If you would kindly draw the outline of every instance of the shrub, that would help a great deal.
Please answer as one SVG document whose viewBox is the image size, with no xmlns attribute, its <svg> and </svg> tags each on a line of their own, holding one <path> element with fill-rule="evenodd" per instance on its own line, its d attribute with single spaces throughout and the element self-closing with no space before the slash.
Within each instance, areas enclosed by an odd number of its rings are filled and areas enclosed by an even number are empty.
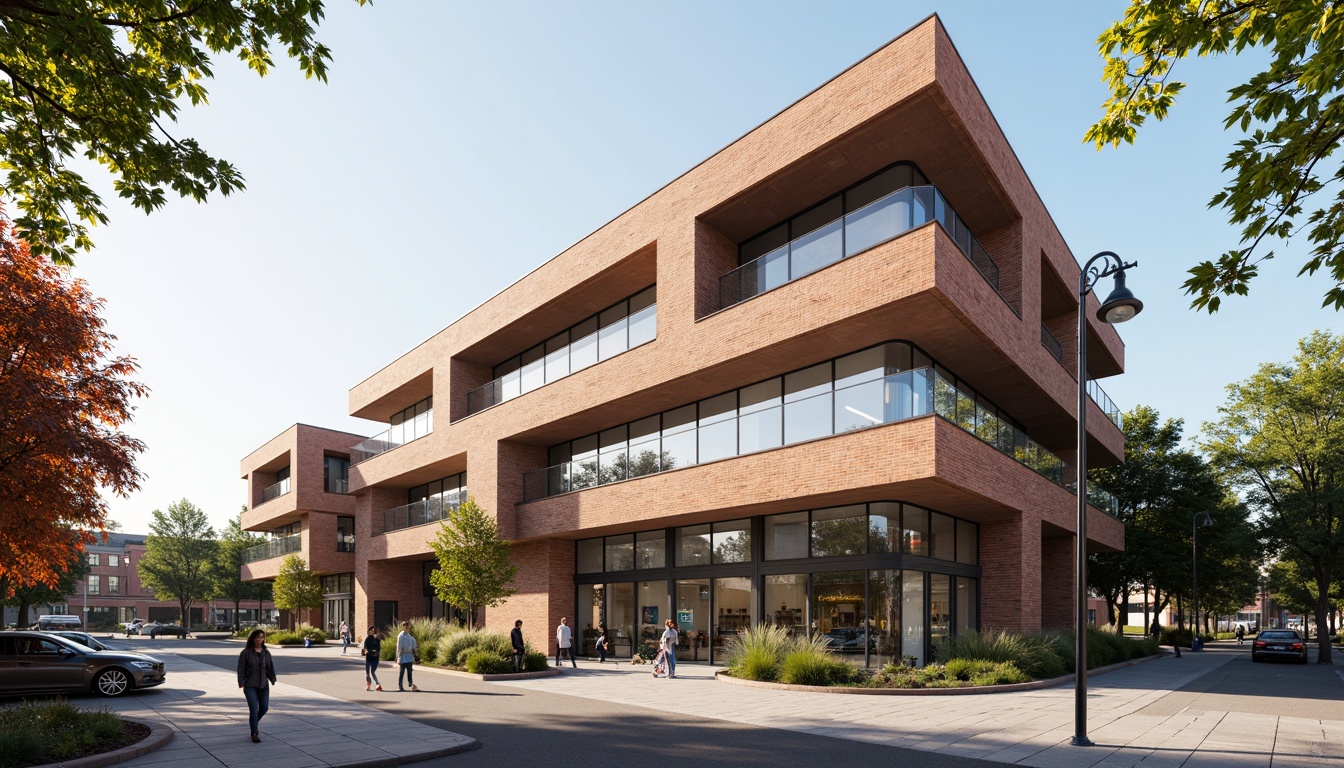
<svg viewBox="0 0 1344 768">
<path fill-rule="evenodd" d="M 450 622 L 440 619 L 418 618 L 410 620 L 410 633 L 417 642 L 419 654 L 423 663 L 439 663 L 441 643 L 445 637 L 468 631 L 456 622 Z"/>
<path fill-rule="evenodd" d="M 120 740 L 125 734 L 124 724 L 115 714 L 107 710 L 81 710 L 59 698 L 51 701 L 23 702 L 15 706 L 0 708 L 0 768 L 7 768 L 63 760 L 77 756 L 97 746 L 99 742 Z"/>
<path fill-rule="evenodd" d="M 549 665 L 549 659 L 547 655 L 538 651 L 530 650 L 525 654 L 524 661 L 524 671 L 529 672 L 537 672 L 547 670 Z"/>
<path fill-rule="evenodd" d="M 1064 675 L 1066 664 L 1055 639 L 1052 635 L 1030 634 L 1005 630 L 987 633 L 973 632 L 961 632 L 937 647 L 937 660 L 946 664 L 953 660 L 976 660 L 997 663 L 1011 663 L 1032 678 L 1044 679 Z"/>
<path fill-rule="evenodd" d="M 969 681 L 971 685 L 982 686 L 1011 684 L 1029 682 L 1032 678 L 1013 664 L 1009 662 L 1003 662 L 994 664 L 972 676 Z"/>
<path fill-rule="evenodd" d="M 772 681 L 778 678 L 780 664 L 785 654 L 793 645 L 794 639 L 784 627 L 770 624 L 754 625 L 737 636 L 727 649 L 725 664 L 728 671 L 733 676 L 745 679 Z"/>
<path fill-rule="evenodd" d="M 788 684 L 826 686 L 853 682 L 857 675 L 855 668 L 844 662 L 834 658 L 829 652 L 806 647 L 801 647 L 787 653 L 780 667 L 779 680 Z"/>
<path fill-rule="evenodd" d="M 487 650 L 475 650 L 468 654 L 463 665 L 467 671 L 473 674 L 503 674 L 515 671 L 511 660 L 506 660 Z"/>
</svg>

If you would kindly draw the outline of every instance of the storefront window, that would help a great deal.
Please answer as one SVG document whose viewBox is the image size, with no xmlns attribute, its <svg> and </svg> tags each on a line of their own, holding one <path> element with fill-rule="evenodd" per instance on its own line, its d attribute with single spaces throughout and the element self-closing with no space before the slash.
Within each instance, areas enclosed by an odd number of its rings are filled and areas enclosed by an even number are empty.
<svg viewBox="0 0 1344 768">
<path fill-rule="evenodd" d="M 636 535 L 635 556 L 637 569 L 664 568 L 666 563 L 665 534 L 663 530 L 642 532 Z"/>
<path fill-rule="evenodd" d="M 967 521 L 957 520 L 957 563 L 978 564 L 978 525 Z"/>
<path fill-rule="evenodd" d="M 749 562 L 751 558 L 750 521 L 744 519 L 713 524 L 712 542 L 714 563 L 730 563 Z"/>
<path fill-rule="evenodd" d="M 924 650 L 925 638 L 924 573 L 917 571 L 903 571 L 901 579 L 902 594 L 901 615 L 901 652 L 903 661 L 915 666 L 924 666 L 926 662 Z"/>
<path fill-rule="evenodd" d="M 677 662 L 709 660 L 709 631 L 710 583 L 708 579 L 696 579 L 676 581 L 675 612 L 674 620 L 680 634 L 677 655 Z"/>
<path fill-rule="evenodd" d="M 630 570 L 634 568 L 634 534 L 605 537 L 605 570 L 609 572 Z"/>
<path fill-rule="evenodd" d="M 828 644 L 834 652 L 846 655 L 864 654 L 866 642 L 866 603 L 864 594 L 866 573 L 862 571 L 813 573 L 812 632 L 825 636 Z"/>
<path fill-rule="evenodd" d="M 867 527 L 866 505 L 854 505 L 852 506 L 821 509 L 812 511 L 811 536 L 811 553 L 813 557 L 821 557 L 862 554 L 866 551 Z"/>
<path fill-rule="evenodd" d="M 631 582 L 606 584 L 607 603 L 605 612 L 608 630 L 613 633 L 613 642 L 612 653 L 620 659 L 634 634 L 634 626 L 637 619 L 635 597 L 635 584 Z M 621 642 L 623 637 L 627 643 Z"/>
<path fill-rule="evenodd" d="M 637 587 L 639 632 L 638 636 L 640 648 L 651 658 L 657 653 L 658 643 L 664 628 L 663 623 L 668 617 L 668 586 L 665 580 L 638 582 Z M 626 647 L 624 656 L 632 655 L 634 651 L 632 647 Z M 623 657 L 623 653 L 613 648 L 618 658 Z"/>
<path fill-rule="evenodd" d="M 766 517 L 764 523 L 765 560 L 804 558 L 808 556 L 808 512 L 798 512 Z"/>
<path fill-rule="evenodd" d="M 807 595 L 807 576 L 803 574 L 765 575 L 765 585 L 764 598 L 766 613 L 764 621 L 786 628 L 793 634 L 803 635 L 807 633 L 806 615 Z"/>
<path fill-rule="evenodd" d="M 900 504 L 893 502 L 882 502 L 869 504 L 869 551 L 873 553 L 897 553 L 901 551 L 901 535 Z"/>
<path fill-rule="evenodd" d="M 750 577 L 731 577 L 713 579 L 713 591 L 715 615 L 715 624 L 713 628 L 713 660 L 717 663 L 722 663 L 729 644 L 739 635 L 755 623 L 755 603 Z"/>
<path fill-rule="evenodd" d="M 951 634 L 951 575 L 932 573 L 929 577 L 929 626 L 930 644 L 935 653 L 937 648 L 948 640 Z"/>
<path fill-rule="evenodd" d="M 870 621 L 870 644 L 872 648 L 871 664 L 876 667 L 900 662 L 902 584 L 900 570 L 878 570 L 869 572 L 868 588 L 869 602 L 868 614 Z"/>
<path fill-rule="evenodd" d="M 956 580 L 957 596 L 957 620 L 955 629 L 956 633 L 978 631 L 978 610 L 977 580 L 959 576 Z"/>
<path fill-rule="evenodd" d="M 709 524 L 684 527 L 676 529 L 677 543 L 676 566 L 682 566 L 703 565 L 711 563 L 711 528 Z"/>
<path fill-rule="evenodd" d="M 930 513 L 931 521 L 931 533 L 929 539 L 929 555 L 937 559 L 955 561 L 955 520 L 947 515 L 936 513 Z"/>
<path fill-rule="evenodd" d="M 603 571 L 603 542 L 602 538 L 579 540 L 576 546 L 577 552 L 577 573 L 599 573 Z"/>
<path fill-rule="evenodd" d="M 604 585 L 579 585 L 575 620 L 572 625 L 582 641 L 576 652 L 586 655 L 595 655 L 595 641 L 599 624 L 606 620 L 603 611 Z"/>
<path fill-rule="evenodd" d="M 906 503 L 903 507 L 903 531 L 902 552 L 909 554 L 923 556 L 928 556 L 929 522 L 929 511 Z"/>
</svg>

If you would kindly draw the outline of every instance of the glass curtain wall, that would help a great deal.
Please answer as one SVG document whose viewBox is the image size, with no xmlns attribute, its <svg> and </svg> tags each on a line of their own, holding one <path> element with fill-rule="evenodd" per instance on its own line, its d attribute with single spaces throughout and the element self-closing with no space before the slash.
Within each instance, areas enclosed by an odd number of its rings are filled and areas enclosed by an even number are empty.
<svg viewBox="0 0 1344 768">
<path fill-rule="evenodd" d="M 676 580 L 675 616 L 673 617 L 679 633 L 678 662 L 707 661 L 709 656 L 710 581 L 706 579 Z"/>
</svg>

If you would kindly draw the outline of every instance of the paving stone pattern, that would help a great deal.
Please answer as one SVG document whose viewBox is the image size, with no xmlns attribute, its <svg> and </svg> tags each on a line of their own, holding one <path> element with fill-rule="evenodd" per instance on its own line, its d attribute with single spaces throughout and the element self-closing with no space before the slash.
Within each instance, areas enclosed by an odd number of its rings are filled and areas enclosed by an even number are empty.
<svg viewBox="0 0 1344 768">
<path fill-rule="evenodd" d="M 1233 659 L 1231 655 L 1187 653 L 1180 661 L 1165 658 L 1089 679 L 1088 734 L 1097 746 L 1082 749 L 1069 744 L 1074 732 L 1074 690 L 1071 684 L 1043 690 L 991 694 L 938 696 L 857 696 L 773 690 L 719 683 L 711 678 L 716 669 L 682 663 L 676 680 L 654 679 L 647 666 L 603 667 L 592 663 L 557 677 L 500 684 L 754 725 L 1041 768 L 1344 768 L 1344 721 L 1233 712 L 1195 711 L 1187 707 L 1171 715 L 1147 714 L 1144 708 Z"/>
<path fill-rule="evenodd" d="M 174 730 L 174 740 L 164 748 L 128 762 L 125 766 L 190 766 L 194 768 L 270 765 L 292 768 L 404 764 L 477 747 L 475 739 L 281 682 L 272 688 L 269 713 L 261 720 L 261 744 L 250 742 L 247 705 L 232 673 L 175 654 L 169 664 L 169 683 L 157 689 L 135 693 L 110 702 L 109 708 L 135 720 L 163 722 Z"/>
</svg>

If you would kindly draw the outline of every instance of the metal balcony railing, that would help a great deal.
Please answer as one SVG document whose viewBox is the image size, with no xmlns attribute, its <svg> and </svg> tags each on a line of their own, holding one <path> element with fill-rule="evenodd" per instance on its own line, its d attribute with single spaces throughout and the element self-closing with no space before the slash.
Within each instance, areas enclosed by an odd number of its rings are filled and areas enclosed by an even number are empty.
<svg viewBox="0 0 1344 768">
<path fill-rule="evenodd" d="M 1041 342 L 1058 362 L 1063 363 L 1063 351 L 1061 343 L 1050 331 L 1044 323 L 1041 323 L 1040 329 L 1041 337 Z"/>
<path fill-rule="evenodd" d="M 440 521 L 459 506 L 466 497 L 466 492 L 463 490 L 456 493 L 449 493 L 424 499 L 405 505 L 384 511 L 382 532 L 386 532 Z"/>
<path fill-rule="evenodd" d="M 1087 382 L 1087 392 L 1090 397 L 1117 428 L 1123 429 L 1123 415 L 1119 408 L 1093 379 Z"/>
<path fill-rule="evenodd" d="M 325 482 L 325 488 L 326 492 L 336 494 L 344 494 L 348 493 L 348 478 L 328 478 Z"/>
<path fill-rule="evenodd" d="M 291 490 L 291 482 L 290 478 L 286 478 L 276 483 L 267 487 L 262 490 L 261 499 L 263 504 L 273 499 L 286 494 Z"/>
<path fill-rule="evenodd" d="M 301 534 L 297 533 L 281 537 L 274 538 L 264 543 L 245 550 L 243 559 L 245 563 L 249 563 L 278 557 L 300 551 L 301 547 Z"/>
<path fill-rule="evenodd" d="M 999 288 L 999 271 L 995 263 L 937 189 L 932 184 L 902 188 L 811 231 L 723 275 L 719 282 L 719 309 L 726 308 L 796 280 L 824 267 L 868 250 L 932 221 L 938 221 L 967 258 L 997 292 Z"/>
</svg>

